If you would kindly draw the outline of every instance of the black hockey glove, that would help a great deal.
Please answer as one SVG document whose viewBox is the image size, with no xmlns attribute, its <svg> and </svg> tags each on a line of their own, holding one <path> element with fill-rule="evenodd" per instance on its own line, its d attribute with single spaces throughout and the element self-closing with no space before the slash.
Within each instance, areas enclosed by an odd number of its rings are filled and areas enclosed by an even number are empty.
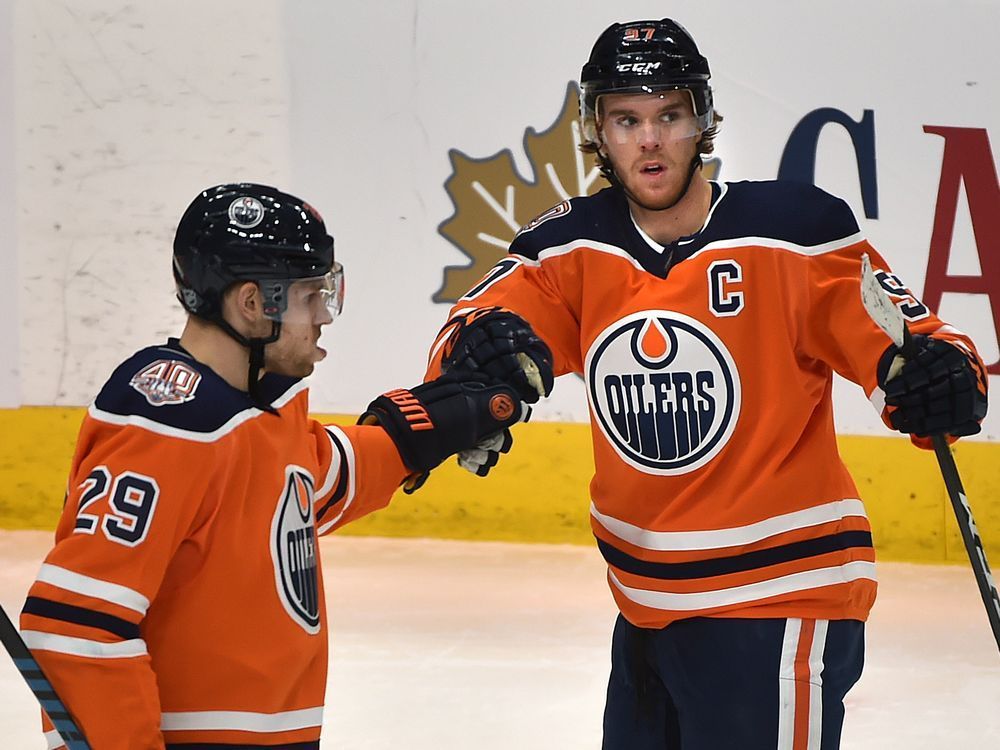
<svg viewBox="0 0 1000 750">
<path fill-rule="evenodd" d="M 885 401 L 889 409 L 888 418 L 894 429 L 921 437 L 937 434 L 964 436 L 980 433 L 980 423 L 986 413 L 987 404 L 985 379 L 978 365 L 961 349 L 946 341 L 918 334 L 912 337 L 918 354 L 904 362 L 893 345 L 883 354 L 878 367 L 878 382 L 885 394 Z"/>
<path fill-rule="evenodd" d="M 442 371 L 462 373 L 481 373 L 493 380 L 505 383 L 516 390 L 522 401 L 534 403 L 551 392 L 554 378 L 551 352 L 548 346 L 537 336 L 528 323 L 516 314 L 498 307 L 490 307 L 476 310 L 452 320 L 459 325 L 449 337 L 442 360 Z"/>
<path fill-rule="evenodd" d="M 521 420 L 524 409 L 513 389 L 501 384 L 486 384 L 482 375 L 459 379 L 452 375 L 446 375 L 410 389 L 398 389 L 382 395 L 372 401 L 359 419 L 360 424 L 380 424 L 393 440 L 406 466 L 415 473 L 403 484 L 406 491 L 411 492 L 423 484 L 429 471 L 451 455 L 474 447 L 488 437 L 502 432 L 509 426 Z"/>
</svg>

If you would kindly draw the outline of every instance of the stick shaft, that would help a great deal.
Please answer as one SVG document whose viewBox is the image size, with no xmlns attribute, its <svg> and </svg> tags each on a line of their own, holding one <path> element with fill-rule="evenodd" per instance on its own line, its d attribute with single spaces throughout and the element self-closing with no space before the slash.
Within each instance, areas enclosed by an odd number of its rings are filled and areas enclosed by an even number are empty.
<svg viewBox="0 0 1000 750">
<path fill-rule="evenodd" d="M 69 750 L 91 750 L 84 736 L 53 688 L 4 609 L 0 606 L 0 641 L 11 656 L 16 667 L 43 708 Z"/>
<path fill-rule="evenodd" d="M 935 452 L 963 540 L 987 614 L 994 637 L 1000 650 L 1000 597 L 988 563 L 981 539 L 952 454 L 944 435 L 933 435 L 932 440 Z"/>
</svg>

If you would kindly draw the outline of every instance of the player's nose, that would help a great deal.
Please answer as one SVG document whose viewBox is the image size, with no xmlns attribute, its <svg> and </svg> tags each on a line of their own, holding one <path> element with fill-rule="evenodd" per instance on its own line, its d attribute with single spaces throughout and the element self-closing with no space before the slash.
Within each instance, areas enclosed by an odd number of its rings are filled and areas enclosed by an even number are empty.
<svg viewBox="0 0 1000 750">
<path fill-rule="evenodd" d="M 646 150 L 658 148 L 661 144 L 661 130 L 658 124 L 648 122 L 642 124 L 637 132 L 638 143 L 640 147 Z"/>
<path fill-rule="evenodd" d="M 326 305 L 321 305 L 314 315 L 314 324 L 321 327 L 329 324 L 333 322 L 334 318 L 330 310 Z"/>
</svg>

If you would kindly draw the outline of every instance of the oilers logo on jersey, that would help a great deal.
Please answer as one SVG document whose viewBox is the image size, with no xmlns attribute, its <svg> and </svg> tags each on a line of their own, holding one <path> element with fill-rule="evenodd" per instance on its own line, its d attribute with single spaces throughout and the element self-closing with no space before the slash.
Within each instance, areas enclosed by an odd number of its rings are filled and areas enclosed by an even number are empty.
<svg viewBox="0 0 1000 750">
<path fill-rule="evenodd" d="M 645 310 L 620 319 L 600 332 L 588 352 L 585 369 L 590 401 L 602 431 L 624 461 L 644 473 L 663 475 L 684 474 L 699 468 L 715 457 L 731 437 L 740 412 L 740 380 L 733 358 L 716 334 L 699 321 L 675 311 Z"/>
<path fill-rule="evenodd" d="M 290 465 L 285 468 L 285 483 L 272 524 L 271 548 L 278 595 L 288 615 L 310 634 L 318 634 L 320 627 L 320 611 L 316 546 L 313 511 L 314 481 L 309 472 L 298 466 Z"/>
</svg>

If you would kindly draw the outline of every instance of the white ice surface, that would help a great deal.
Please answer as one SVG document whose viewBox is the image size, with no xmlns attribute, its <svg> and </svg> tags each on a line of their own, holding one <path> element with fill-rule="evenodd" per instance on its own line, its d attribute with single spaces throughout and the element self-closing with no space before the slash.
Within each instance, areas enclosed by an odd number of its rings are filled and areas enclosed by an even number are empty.
<svg viewBox="0 0 1000 750">
<path fill-rule="evenodd" d="M 429 749 L 524 750 L 598 750 L 610 635 L 615 613 L 597 550 L 579 547 L 337 537 L 322 542 L 333 645 L 323 747 L 347 750 Z M 880 597 L 869 624 L 867 665 L 861 681 L 850 694 L 842 747 L 846 750 L 959 750 L 1000 747 L 1000 653 L 993 641 L 972 575 L 968 568 L 880 564 Z M 7 658 L 0 658 L 0 750 L 43 749 L 34 699 Z M 0 601 L 10 614 L 17 611 L 49 543 L 49 533 L 0 531 Z"/>
</svg>

